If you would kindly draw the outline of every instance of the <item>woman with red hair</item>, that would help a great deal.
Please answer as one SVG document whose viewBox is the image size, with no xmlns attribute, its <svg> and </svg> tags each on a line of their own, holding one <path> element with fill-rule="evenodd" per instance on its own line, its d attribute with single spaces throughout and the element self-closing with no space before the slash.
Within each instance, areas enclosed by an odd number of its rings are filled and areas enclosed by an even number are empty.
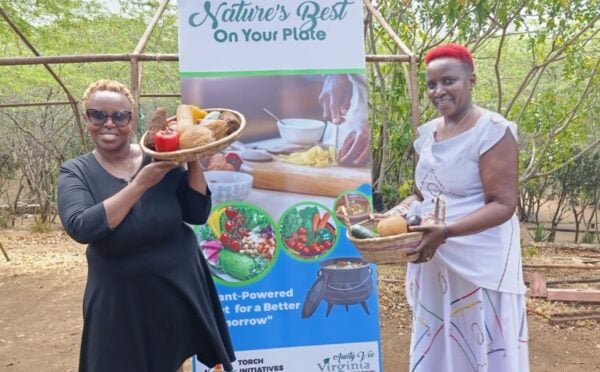
<svg viewBox="0 0 600 372">
<path fill-rule="evenodd" d="M 413 311 L 413 323 L 410 364 L 410 371 L 480 371 L 519 372 L 528 371 L 527 324 L 520 250 L 519 222 L 514 213 L 517 204 L 518 162 L 517 127 L 499 114 L 475 105 L 471 96 L 476 80 L 472 55 L 463 45 L 447 44 L 433 48 L 425 56 L 427 90 L 428 98 L 441 116 L 419 126 L 419 136 L 413 145 L 419 157 L 415 173 L 415 193 L 391 211 L 410 207 L 410 212 L 420 210 L 421 217 L 432 213 L 437 199 L 444 198 L 446 212 L 445 221 L 432 221 L 411 228 L 423 233 L 423 239 L 414 252 L 415 261 L 408 264 L 406 285 L 408 301 Z"/>
</svg>

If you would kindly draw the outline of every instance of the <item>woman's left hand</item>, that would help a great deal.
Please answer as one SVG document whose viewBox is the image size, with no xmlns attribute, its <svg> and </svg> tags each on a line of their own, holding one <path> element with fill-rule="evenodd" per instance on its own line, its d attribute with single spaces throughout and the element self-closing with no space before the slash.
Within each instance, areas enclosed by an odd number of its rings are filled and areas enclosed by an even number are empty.
<svg viewBox="0 0 600 372">
<path fill-rule="evenodd" d="M 435 254 L 440 245 L 444 243 L 446 239 L 446 229 L 444 224 L 433 224 L 429 225 L 409 226 L 409 232 L 422 232 L 423 236 L 421 241 L 419 244 L 409 256 L 417 256 L 416 260 L 411 263 L 421 263 L 429 261 Z"/>
</svg>

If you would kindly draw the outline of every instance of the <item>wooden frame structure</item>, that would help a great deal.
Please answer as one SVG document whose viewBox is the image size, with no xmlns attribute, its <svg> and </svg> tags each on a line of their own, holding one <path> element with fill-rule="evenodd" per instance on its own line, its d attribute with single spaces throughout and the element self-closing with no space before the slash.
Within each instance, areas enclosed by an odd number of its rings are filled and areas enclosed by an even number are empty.
<svg viewBox="0 0 600 372">
<path fill-rule="evenodd" d="M 137 104 L 134 108 L 134 118 L 139 114 L 139 101 L 141 97 L 179 97 L 180 94 L 173 93 L 141 94 L 142 78 L 142 66 L 140 62 L 152 61 L 161 62 L 175 62 L 179 60 L 178 54 L 145 54 L 144 50 L 155 27 L 169 3 L 169 0 L 162 0 L 133 51 L 129 54 L 66 55 L 54 56 L 42 56 L 35 47 L 19 29 L 0 6 L 0 15 L 33 53 L 35 57 L 16 57 L 0 58 L 0 66 L 33 65 L 43 65 L 60 86 L 67 96 L 68 101 L 63 101 L 7 104 L 0 102 L 0 109 L 7 108 L 56 105 L 69 105 L 73 112 L 79 132 L 83 146 L 87 149 L 84 132 L 77 100 L 71 93 L 58 75 L 50 65 L 55 64 L 77 63 L 130 62 L 130 85 L 132 94 Z M 364 5 L 369 12 L 387 32 L 399 48 L 402 54 L 396 55 L 366 55 L 366 62 L 408 62 L 410 66 L 408 80 L 409 92 L 411 96 L 411 119 L 414 134 L 419 123 L 419 104 L 417 72 L 418 59 L 402 41 L 385 20 L 381 13 L 372 5 L 370 0 L 363 0 Z"/>
</svg>

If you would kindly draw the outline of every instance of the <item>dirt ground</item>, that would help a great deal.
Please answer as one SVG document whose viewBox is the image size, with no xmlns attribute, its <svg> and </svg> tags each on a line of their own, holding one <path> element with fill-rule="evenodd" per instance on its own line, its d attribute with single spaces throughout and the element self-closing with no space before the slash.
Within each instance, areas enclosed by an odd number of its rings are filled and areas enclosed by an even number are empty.
<svg viewBox="0 0 600 372">
<path fill-rule="evenodd" d="M 41 371 L 48 372 L 61 372 L 76 371 L 82 325 L 81 312 L 82 296 L 86 274 L 84 247 L 72 241 L 59 229 L 46 233 L 32 233 L 24 225 L 8 230 L 0 230 L 0 241 L 10 257 L 9 263 L 0 254 L 0 371 L 15 372 Z M 580 309 L 584 307 L 563 303 L 559 304 L 537 299 L 528 301 L 529 315 L 529 338 L 531 370 L 535 372 L 600 371 L 600 321 L 582 321 L 556 326 L 550 326 L 546 317 L 553 312 Z M 400 265 L 385 265 L 379 267 L 379 280 L 383 365 L 385 372 L 407 371 L 410 335 L 410 313 L 405 302 L 403 291 L 404 266 Z M 561 256 L 565 259 L 577 253 L 571 251 L 566 253 L 552 250 L 524 248 L 525 262 L 537 262 Z M 575 277 L 598 277 L 598 272 L 572 271 L 566 274 Z M 565 273 L 547 272 L 548 277 L 562 277 Z M 585 308 L 599 310 L 599 305 L 592 305 Z M 189 361 L 185 366 L 186 372 L 191 370 Z"/>
</svg>

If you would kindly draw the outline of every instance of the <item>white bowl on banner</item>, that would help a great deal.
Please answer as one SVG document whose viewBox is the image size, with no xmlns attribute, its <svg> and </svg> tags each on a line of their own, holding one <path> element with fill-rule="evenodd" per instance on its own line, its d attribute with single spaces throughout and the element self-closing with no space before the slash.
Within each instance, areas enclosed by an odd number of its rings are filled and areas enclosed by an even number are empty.
<svg viewBox="0 0 600 372">
<path fill-rule="evenodd" d="M 228 201 L 239 201 L 247 198 L 252 188 L 253 180 L 253 176 L 247 173 L 231 171 L 214 171 L 205 171 L 204 173 L 206 181 L 211 191 L 213 204 L 217 204 Z"/>
<path fill-rule="evenodd" d="M 295 118 L 286 118 L 277 121 L 277 125 L 280 135 L 286 142 L 299 145 L 310 146 L 317 144 L 320 140 L 323 134 L 325 127 L 325 122 L 313 119 Z"/>
</svg>

